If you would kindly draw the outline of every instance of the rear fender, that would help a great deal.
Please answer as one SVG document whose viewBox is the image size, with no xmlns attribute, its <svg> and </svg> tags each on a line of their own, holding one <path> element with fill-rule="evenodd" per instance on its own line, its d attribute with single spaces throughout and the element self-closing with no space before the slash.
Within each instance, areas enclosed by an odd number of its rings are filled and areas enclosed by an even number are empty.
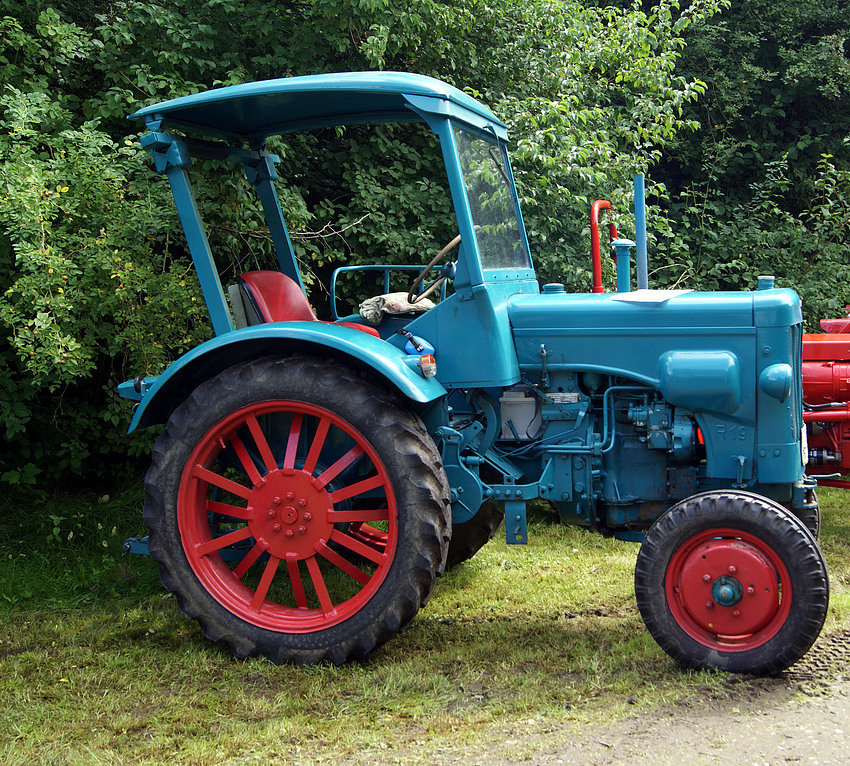
<svg viewBox="0 0 850 766">
<path fill-rule="evenodd" d="M 429 404 L 446 395 L 446 389 L 434 378 L 424 378 L 418 367 L 418 356 L 408 356 L 404 351 L 388 342 L 352 328 L 333 324 L 307 321 L 266 324 L 233 331 L 211 339 L 181 357 L 156 378 L 148 378 L 134 389 L 131 381 L 119 387 L 121 395 L 139 401 L 128 431 L 165 422 L 176 407 L 185 400 L 198 385 L 233 365 L 263 356 L 303 353 L 331 358 L 368 372 L 407 399 L 413 410 L 422 411 Z"/>
</svg>

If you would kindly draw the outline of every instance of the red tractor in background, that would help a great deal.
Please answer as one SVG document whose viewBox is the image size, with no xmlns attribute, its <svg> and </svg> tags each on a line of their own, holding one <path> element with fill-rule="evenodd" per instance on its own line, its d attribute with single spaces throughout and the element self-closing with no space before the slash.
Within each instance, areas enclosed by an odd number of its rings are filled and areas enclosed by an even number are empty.
<svg viewBox="0 0 850 766">
<path fill-rule="evenodd" d="M 809 454 L 807 474 L 818 477 L 819 486 L 850 488 L 850 480 L 841 478 L 850 473 L 850 318 L 822 319 L 820 325 L 825 333 L 803 334 L 802 353 L 802 368 L 804 403 L 803 417 L 807 427 Z"/>
</svg>

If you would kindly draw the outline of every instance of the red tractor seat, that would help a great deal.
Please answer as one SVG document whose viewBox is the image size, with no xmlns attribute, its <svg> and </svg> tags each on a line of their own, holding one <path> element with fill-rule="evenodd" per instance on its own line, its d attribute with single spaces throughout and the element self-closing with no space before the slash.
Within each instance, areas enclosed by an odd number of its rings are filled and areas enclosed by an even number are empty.
<svg viewBox="0 0 850 766">
<path fill-rule="evenodd" d="M 288 321 L 321 321 L 316 316 L 304 292 L 295 281 L 281 272 L 266 270 L 258 270 L 244 273 L 239 277 L 238 282 L 247 301 L 248 306 L 256 316 L 249 320 L 249 324 Z M 339 324 L 356 329 L 379 338 L 379 332 L 372 327 L 350 322 L 340 322 Z"/>
</svg>

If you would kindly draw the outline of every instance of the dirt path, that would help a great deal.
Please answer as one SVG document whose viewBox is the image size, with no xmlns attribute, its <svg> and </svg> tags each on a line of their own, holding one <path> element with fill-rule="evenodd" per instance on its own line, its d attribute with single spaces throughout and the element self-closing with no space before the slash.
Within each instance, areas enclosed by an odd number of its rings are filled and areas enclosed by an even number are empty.
<svg viewBox="0 0 850 766">
<path fill-rule="evenodd" d="M 507 766 L 526 764 L 537 766 L 715 766 L 722 763 L 734 766 L 843 766 L 850 763 L 850 630 L 823 636 L 805 659 L 778 677 L 764 679 L 729 675 L 725 679 L 726 689 L 693 703 L 671 705 L 609 725 L 580 725 L 533 720 L 507 726 L 496 723 L 477 733 L 476 740 L 490 744 L 471 747 L 448 741 L 370 754 L 345 764 L 411 764 L 481 766 Z"/>
<path fill-rule="evenodd" d="M 778 766 L 788 764 L 835 766 L 850 764 L 850 630 L 832 634 L 819 641 L 806 658 L 781 676 L 765 679 L 729 676 L 727 682 L 730 687 L 727 698 L 666 707 L 645 716 L 636 716 L 615 725 L 553 728 L 535 732 L 531 721 L 526 732 L 507 732 L 499 747 L 464 760 L 466 764 L 486 765 L 531 763 L 537 766 L 598 766 L 623 763 L 632 766 L 704 766 L 722 764 L 737 766 Z"/>
<path fill-rule="evenodd" d="M 850 763 L 850 680 L 833 684 L 826 696 L 800 700 L 785 690 L 774 690 L 746 704 L 702 707 L 696 705 L 683 709 L 669 709 L 648 718 L 632 719 L 618 726 L 601 728 L 584 737 L 580 731 L 572 742 L 567 732 L 563 733 L 561 742 L 536 754 L 530 761 L 541 766 L 623 764 L 634 766 L 698 766 L 720 764 L 733 764 L 741 766 L 776 766 L 782 764 L 814 764 L 838 766 Z"/>
</svg>

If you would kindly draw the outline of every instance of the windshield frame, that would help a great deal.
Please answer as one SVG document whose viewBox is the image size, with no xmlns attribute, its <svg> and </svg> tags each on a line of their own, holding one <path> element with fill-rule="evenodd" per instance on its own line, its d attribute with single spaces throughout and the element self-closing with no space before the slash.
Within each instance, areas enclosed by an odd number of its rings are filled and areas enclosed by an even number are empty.
<svg viewBox="0 0 850 766">
<path fill-rule="evenodd" d="M 453 123 L 452 132 L 463 180 L 463 186 L 474 230 L 480 265 L 485 281 L 522 278 L 533 272 L 529 248 L 507 150 L 504 142 L 485 132 L 472 129 L 467 125 Z"/>
</svg>

